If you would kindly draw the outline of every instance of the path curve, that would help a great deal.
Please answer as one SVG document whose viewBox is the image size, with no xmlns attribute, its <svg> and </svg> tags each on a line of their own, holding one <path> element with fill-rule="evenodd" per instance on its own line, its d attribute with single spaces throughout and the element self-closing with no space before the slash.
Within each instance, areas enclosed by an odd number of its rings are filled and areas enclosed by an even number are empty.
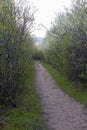
<svg viewBox="0 0 87 130">
<path fill-rule="evenodd" d="M 36 62 L 36 76 L 35 80 L 37 92 L 39 97 L 40 97 L 41 103 L 43 110 L 43 115 L 48 128 L 48 130 L 87 130 L 87 111 L 85 110 L 83 105 L 78 102 L 77 102 L 66 94 L 60 90 L 60 89 L 56 84 L 52 77 L 50 75 L 41 64 L 38 63 L 40 62 Z"/>
</svg>

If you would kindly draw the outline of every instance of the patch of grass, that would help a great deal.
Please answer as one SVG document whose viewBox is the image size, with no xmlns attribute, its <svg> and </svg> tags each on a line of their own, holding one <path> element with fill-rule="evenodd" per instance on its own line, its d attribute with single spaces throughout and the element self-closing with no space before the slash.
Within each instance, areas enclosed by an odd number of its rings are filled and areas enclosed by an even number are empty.
<svg viewBox="0 0 87 130">
<path fill-rule="evenodd" d="M 7 123 L 3 129 L 4 130 L 47 130 L 41 114 L 41 107 L 39 103 L 39 100 L 36 93 L 34 82 L 35 70 L 35 66 L 31 72 L 29 70 L 29 75 L 27 75 L 27 77 L 23 80 L 25 80 L 24 83 L 24 88 L 21 94 L 16 98 L 16 102 L 18 106 L 18 108 L 13 109 L 9 110 L 9 111 L 6 115 L 6 117 Z"/>
<path fill-rule="evenodd" d="M 62 75 L 57 71 L 49 65 L 45 63 L 43 63 L 41 64 L 45 67 L 55 80 L 57 84 L 58 84 L 60 88 L 70 96 L 74 98 L 78 101 L 85 105 L 86 107 L 87 105 L 87 92 L 83 92 L 79 91 L 74 87 L 73 88 L 73 84 L 66 79 L 67 78 Z"/>
</svg>

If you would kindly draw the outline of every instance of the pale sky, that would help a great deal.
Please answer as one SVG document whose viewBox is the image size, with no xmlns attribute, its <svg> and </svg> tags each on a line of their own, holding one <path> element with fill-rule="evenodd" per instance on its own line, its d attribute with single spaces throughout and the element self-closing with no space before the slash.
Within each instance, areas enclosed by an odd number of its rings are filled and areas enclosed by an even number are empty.
<svg viewBox="0 0 87 130">
<path fill-rule="evenodd" d="M 71 0 L 30 0 L 38 10 L 36 14 L 36 21 L 37 25 L 42 24 L 48 29 L 50 28 L 51 24 L 51 23 L 54 19 L 56 14 L 59 12 L 60 12 L 64 11 L 64 7 L 70 7 Z M 46 30 L 42 28 L 42 29 L 36 31 L 35 34 L 36 36 L 40 37 L 44 37 L 46 33 Z"/>
<path fill-rule="evenodd" d="M 54 19 L 57 13 L 58 14 L 60 12 L 64 11 L 64 7 L 70 7 L 71 1 L 72 0 L 22 0 L 21 1 L 25 1 L 26 6 L 27 4 L 31 3 L 32 6 L 32 3 L 34 7 L 35 6 L 37 10 L 35 17 L 36 21 L 35 20 L 36 24 L 36 28 L 37 28 L 35 32 L 34 31 L 35 36 L 40 37 L 44 37 L 46 33 L 46 29 L 42 28 L 44 27 L 39 28 L 41 30 L 38 30 L 38 26 L 38 25 L 42 25 L 40 24 L 44 25 L 48 30 L 50 28 L 51 24 L 51 23 Z M 14 0 L 16 1 L 17 4 L 18 2 L 19 1 L 21 0 Z"/>
</svg>

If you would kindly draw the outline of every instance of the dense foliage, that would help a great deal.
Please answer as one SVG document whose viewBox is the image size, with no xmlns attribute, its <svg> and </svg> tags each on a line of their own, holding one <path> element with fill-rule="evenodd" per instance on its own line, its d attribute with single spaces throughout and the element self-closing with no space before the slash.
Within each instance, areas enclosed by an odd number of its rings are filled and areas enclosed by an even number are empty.
<svg viewBox="0 0 87 130">
<path fill-rule="evenodd" d="M 9 103 L 13 105 L 14 106 L 16 106 L 15 102 L 14 104 L 14 99 L 17 93 L 21 92 L 23 86 L 20 86 L 20 83 L 26 74 L 27 70 L 27 68 L 31 70 L 32 68 L 32 59 L 33 45 L 33 41 L 31 35 L 31 31 L 34 20 L 34 12 L 30 12 L 31 8 L 27 8 L 24 6 L 21 11 L 20 5 L 21 7 L 23 5 L 19 4 L 17 7 L 15 4 L 14 0 L 0 0 L 0 104 L 4 104 Z"/>
<path fill-rule="evenodd" d="M 56 16 L 55 21 L 52 25 L 51 29 L 47 32 L 46 38 L 44 40 L 42 44 L 42 48 L 44 56 L 45 61 L 56 69 L 61 73 L 66 76 L 71 80 L 77 82 L 81 87 L 86 89 L 87 87 L 87 4 L 86 0 L 77 0 L 72 2 L 72 6 L 71 9 L 66 9 L 64 13 L 61 13 Z"/>
</svg>

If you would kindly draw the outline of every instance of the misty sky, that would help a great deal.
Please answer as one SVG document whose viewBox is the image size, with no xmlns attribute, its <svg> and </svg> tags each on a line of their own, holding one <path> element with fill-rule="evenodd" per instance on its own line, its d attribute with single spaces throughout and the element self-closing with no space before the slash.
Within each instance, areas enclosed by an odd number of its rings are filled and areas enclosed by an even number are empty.
<svg viewBox="0 0 87 130">
<path fill-rule="evenodd" d="M 46 33 L 46 29 L 44 29 L 44 28 L 40 26 L 42 28 L 39 28 L 41 30 L 38 30 L 38 26 L 38 25 L 42 25 L 40 24 L 44 25 L 48 30 L 50 28 L 51 24 L 51 23 L 54 19 L 57 13 L 58 14 L 60 12 L 64 11 L 64 7 L 70 7 L 71 1 L 72 0 L 21 0 L 22 3 L 22 1 L 25 2 L 26 7 L 28 3 L 29 4 L 35 6 L 37 10 L 35 17 L 36 21 L 35 20 L 36 24 L 36 31 L 34 32 L 35 36 L 40 37 L 44 37 Z M 15 0 L 17 4 L 20 0 Z"/>
<path fill-rule="evenodd" d="M 49 23 L 51 23 L 58 12 L 64 11 L 64 7 L 69 7 L 70 5 L 70 0 L 29 0 L 34 3 L 34 4 L 38 10 L 36 14 L 36 22 L 39 26 L 39 24 L 43 24 L 45 27 L 49 29 L 51 24 Z M 44 37 L 44 36 L 46 32 L 46 30 L 42 28 L 41 30 L 37 30 L 35 33 L 35 35 L 40 37 Z"/>
</svg>

